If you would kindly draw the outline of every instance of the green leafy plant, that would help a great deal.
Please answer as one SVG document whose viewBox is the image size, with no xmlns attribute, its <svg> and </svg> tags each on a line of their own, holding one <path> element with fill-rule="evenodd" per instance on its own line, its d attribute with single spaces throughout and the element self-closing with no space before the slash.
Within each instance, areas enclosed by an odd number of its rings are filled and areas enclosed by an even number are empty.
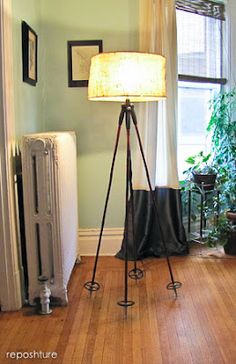
<svg viewBox="0 0 236 364">
<path fill-rule="evenodd" d="M 182 181 L 181 186 L 181 195 L 182 209 L 182 213 L 184 217 L 187 217 L 189 212 L 188 210 L 189 208 L 189 190 L 193 191 L 194 186 L 191 181 Z M 200 195 L 195 193 L 192 193 L 191 198 L 191 206 L 190 215 L 191 221 L 195 222 L 200 213 Z"/>
<path fill-rule="evenodd" d="M 209 124 L 207 130 L 212 133 L 212 149 L 214 157 L 214 164 L 217 170 L 217 181 L 220 192 L 220 205 L 222 210 L 227 210 L 236 211 L 236 88 L 230 91 L 218 94 L 210 103 L 210 105 L 212 112 Z"/>
<path fill-rule="evenodd" d="M 226 215 L 221 215 L 216 226 L 215 225 L 209 234 L 208 234 L 206 242 L 209 247 L 214 247 L 218 245 L 224 245 L 226 244 L 228 240 L 228 236 L 232 228 L 232 227 L 229 222 L 225 216 Z"/>
<path fill-rule="evenodd" d="M 228 92 L 224 92 L 219 94 L 211 100 L 210 104 L 211 110 L 211 117 L 208 126 L 207 131 L 212 134 L 212 138 L 211 153 L 204 155 L 203 151 L 193 156 L 189 157 L 186 161 L 191 166 L 185 171 L 186 179 L 185 184 L 191 184 L 192 175 L 197 174 L 217 174 L 216 186 L 219 193 L 219 199 L 213 197 L 212 203 L 204 205 L 204 212 L 205 216 L 213 216 L 216 209 L 220 214 L 217 225 L 213 227 L 208 236 L 206 243 L 210 246 L 215 246 L 219 244 L 224 245 L 227 243 L 229 237 L 234 237 L 236 229 L 235 221 L 229 221 L 225 214 L 228 211 L 236 212 L 236 88 Z"/>
<path fill-rule="evenodd" d="M 236 88 L 228 92 L 221 93 L 214 98 L 210 103 L 212 112 L 210 121 L 207 130 L 212 133 L 212 149 L 214 157 L 214 163 L 217 169 L 217 185 L 220 193 L 219 204 L 220 216 L 217 225 L 212 230 L 208 236 L 207 243 L 210 246 L 215 246 L 219 244 L 225 245 L 229 241 L 229 237 L 235 236 L 236 226 L 234 220 L 229 220 L 226 215 L 226 211 L 230 211 L 236 214 Z"/>
<path fill-rule="evenodd" d="M 185 161 L 191 166 L 187 170 L 183 172 L 186 176 L 185 180 L 182 184 L 182 204 L 184 208 L 185 214 L 187 214 L 188 202 L 188 192 L 189 190 L 193 191 L 202 192 L 198 189 L 201 187 L 201 180 L 199 184 L 196 174 L 204 177 L 207 176 L 215 176 L 216 172 L 212 161 L 212 157 L 211 153 L 205 155 L 203 151 L 201 151 L 195 155 L 188 157 Z M 201 205 L 200 198 L 200 194 L 192 193 L 191 206 L 190 216 L 192 221 L 196 221 L 197 217 L 200 213 Z M 204 201 L 204 207 L 203 205 L 204 212 L 209 201 Z M 214 177 L 213 182 L 216 178 Z"/>
<path fill-rule="evenodd" d="M 190 166 L 187 170 L 183 172 L 186 176 L 187 175 L 190 179 L 192 174 L 202 174 L 207 175 L 216 173 L 216 170 L 213 163 L 211 153 L 205 155 L 203 151 L 201 151 L 197 154 L 189 157 L 184 161 L 191 165 Z"/>
</svg>

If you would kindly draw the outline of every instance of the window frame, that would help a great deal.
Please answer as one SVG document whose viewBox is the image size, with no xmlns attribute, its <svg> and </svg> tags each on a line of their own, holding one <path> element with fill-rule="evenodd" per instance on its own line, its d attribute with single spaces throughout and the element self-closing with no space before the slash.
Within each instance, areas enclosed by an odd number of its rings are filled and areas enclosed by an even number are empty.
<svg viewBox="0 0 236 364">
<path fill-rule="evenodd" d="M 227 79 L 225 77 L 213 78 L 208 77 L 184 74 L 178 73 L 178 88 L 181 87 L 182 82 L 182 88 L 185 81 L 188 87 L 190 83 L 196 84 L 196 89 L 198 83 L 205 84 L 207 88 L 207 84 L 215 85 L 215 86 L 219 85 L 221 91 L 221 87 L 227 83 Z M 218 4 L 221 11 L 221 15 L 223 14 L 220 18 L 213 16 L 211 17 L 221 20 L 220 27 L 220 47 L 221 45 L 220 52 L 220 77 L 225 69 L 223 63 L 223 44 L 225 24 L 224 19 L 225 21 L 224 12 L 225 14 L 225 8 L 224 4 Z M 209 14 L 203 14 L 203 12 L 197 12 L 195 7 L 192 11 L 187 10 L 183 5 L 185 4 L 189 5 L 193 4 L 193 1 L 185 0 L 176 0 L 176 10 L 184 11 L 189 12 L 203 16 L 209 16 Z M 178 148 L 185 145 L 194 145 L 194 143 L 183 143 L 179 138 L 180 136 L 179 129 L 177 133 L 178 143 Z M 179 177 L 181 177 L 183 172 L 179 167 L 181 168 L 181 163 L 178 162 L 178 169 Z M 200 5 L 202 2 L 202 0 L 194 0 L 194 4 L 198 3 Z M 205 0 L 206 3 L 210 3 L 213 7 L 212 1 Z M 178 160 L 179 162 L 179 150 L 178 152 Z M 207 145 L 205 145 L 206 150 Z M 180 2 L 181 4 L 181 9 L 180 6 Z M 206 138 L 207 141 L 207 135 Z M 182 178 L 179 179 L 182 180 Z"/>
<path fill-rule="evenodd" d="M 221 77 L 223 73 L 223 21 L 225 21 L 225 7 L 224 3 L 220 3 L 215 1 L 203 0 L 176 0 L 176 10 L 181 11 L 189 12 L 200 16 L 211 17 L 215 19 L 221 20 L 220 34 L 221 50 L 220 59 L 221 73 Z M 208 77 L 185 74 L 178 73 L 178 81 L 194 82 L 205 83 L 219 84 L 224 85 L 227 83 L 227 79 L 224 77 L 212 78 Z M 218 16 L 211 10 L 217 7 L 219 11 L 217 12 Z"/>
</svg>

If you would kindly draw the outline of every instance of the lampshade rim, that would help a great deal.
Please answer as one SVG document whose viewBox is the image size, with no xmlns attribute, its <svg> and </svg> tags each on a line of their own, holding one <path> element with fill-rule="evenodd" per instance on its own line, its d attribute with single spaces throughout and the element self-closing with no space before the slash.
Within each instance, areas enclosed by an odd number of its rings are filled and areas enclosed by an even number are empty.
<svg viewBox="0 0 236 364">
<path fill-rule="evenodd" d="M 165 59 L 166 57 L 163 55 L 158 53 L 152 52 L 133 51 L 112 51 L 110 52 L 105 52 L 99 53 L 93 56 L 93 58 L 101 56 L 99 57 L 103 57 L 102 56 L 107 54 L 109 55 L 114 54 L 133 54 L 148 55 L 159 56 Z"/>
<path fill-rule="evenodd" d="M 146 96 L 140 97 L 142 96 L 133 95 L 123 96 L 120 95 L 116 96 L 94 96 L 88 97 L 88 100 L 91 101 L 107 101 L 122 102 L 128 100 L 131 102 L 141 102 L 156 101 L 165 100 L 167 96 L 166 95 L 154 96 Z"/>
</svg>

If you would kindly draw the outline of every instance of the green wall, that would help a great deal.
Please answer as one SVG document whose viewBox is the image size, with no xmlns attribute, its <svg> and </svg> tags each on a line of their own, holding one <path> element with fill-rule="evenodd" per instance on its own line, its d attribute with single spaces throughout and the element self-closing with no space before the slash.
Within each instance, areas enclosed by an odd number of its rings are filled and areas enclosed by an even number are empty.
<svg viewBox="0 0 236 364">
<path fill-rule="evenodd" d="M 36 0 L 12 0 L 13 32 L 13 57 L 14 97 L 15 104 L 14 107 L 16 123 L 15 121 L 16 139 L 19 140 L 23 134 L 35 132 L 42 130 L 42 121 L 41 112 L 42 108 L 41 87 L 41 80 L 40 78 L 36 88 L 22 81 L 22 67 L 21 24 L 22 20 L 26 21 L 36 32 L 40 36 L 40 26 L 41 14 L 40 1 Z M 41 73 L 41 65 L 39 61 L 39 73 Z"/>
<path fill-rule="evenodd" d="M 120 110 L 120 103 L 88 102 L 87 97 L 87 87 L 69 88 L 67 70 L 67 40 L 103 39 L 103 51 L 130 50 L 138 50 L 137 30 L 138 26 L 138 0 L 121 0 L 117 1 L 105 0 L 96 1 L 92 0 L 50 0 L 42 0 L 42 40 L 45 50 L 45 72 L 44 76 L 45 88 L 44 122 L 46 130 L 75 130 L 78 138 L 78 176 L 79 206 L 79 225 L 83 228 L 98 227 L 100 224 L 109 174 L 118 117 Z M 124 139 L 123 137 L 118 156 L 106 227 L 118 227 L 123 226 L 125 170 Z"/>
<path fill-rule="evenodd" d="M 80 228 L 95 228 L 100 226 L 101 216 L 103 209 L 111 162 L 120 107 L 119 103 L 88 102 L 87 97 L 87 87 L 68 88 L 67 61 L 67 40 L 78 40 L 103 39 L 103 51 L 138 50 L 138 0 L 132 0 L 85 0 L 51 0 L 21 1 L 13 0 L 15 51 L 17 58 L 15 62 L 16 84 L 17 136 L 36 130 L 74 130 L 77 136 L 78 150 L 78 190 L 79 222 Z M 39 36 L 39 82 L 35 88 L 21 82 L 21 64 L 19 44 L 21 17 L 35 29 Z M 123 226 L 124 214 L 125 160 L 125 137 L 123 132 L 115 169 L 114 180 L 108 212 L 106 227 L 118 227 Z"/>
</svg>

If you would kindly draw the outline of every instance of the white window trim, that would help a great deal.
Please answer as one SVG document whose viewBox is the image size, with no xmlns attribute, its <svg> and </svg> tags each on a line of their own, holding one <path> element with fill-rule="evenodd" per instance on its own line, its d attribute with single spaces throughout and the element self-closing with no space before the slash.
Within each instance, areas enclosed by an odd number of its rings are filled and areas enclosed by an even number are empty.
<svg viewBox="0 0 236 364">
<path fill-rule="evenodd" d="M 0 0 L 0 86 L 0 178 L 0 269 L 0 302 L 2 311 L 18 310 L 22 307 L 20 274 L 19 265 L 17 242 L 16 213 L 14 197 L 13 162 L 14 126 L 13 107 L 14 103 L 13 94 L 13 66 L 12 61 L 13 57 L 12 44 L 12 25 L 11 0 Z"/>
</svg>

